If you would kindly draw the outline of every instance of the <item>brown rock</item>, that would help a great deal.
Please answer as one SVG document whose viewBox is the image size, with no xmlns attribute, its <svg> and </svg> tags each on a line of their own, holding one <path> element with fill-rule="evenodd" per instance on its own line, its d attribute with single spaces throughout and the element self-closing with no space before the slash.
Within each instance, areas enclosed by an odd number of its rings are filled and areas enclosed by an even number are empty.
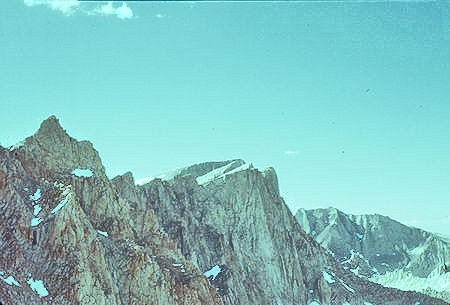
<svg viewBox="0 0 450 305">
<path fill-rule="evenodd" d="M 0 171 L 0 189 L 2 189 L 6 187 L 7 181 L 7 177 L 6 173 L 1 170 Z"/>
</svg>

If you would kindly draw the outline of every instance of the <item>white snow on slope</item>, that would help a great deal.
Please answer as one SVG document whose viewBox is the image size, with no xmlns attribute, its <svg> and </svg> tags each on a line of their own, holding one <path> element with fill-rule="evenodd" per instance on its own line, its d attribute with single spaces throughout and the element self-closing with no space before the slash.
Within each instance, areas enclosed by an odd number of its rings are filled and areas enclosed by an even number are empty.
<svg viewBox="0 0 450 305">
<path fill-rule="evenodd" d="M 30 195 L 29 198 L 30 200 L 35 201 L 39 200 L 41 197 L 41 190 L 39 189 L 37 189 L 34 195 Z"/>
<path fill-rule="evenodd" d="M 163 181 L 167 181 L 172 179 L 181 173 L 185 168 L 180 168 L 175 170 L 174 170 L 163 173 L 156 176 L 151 176 L 138 179 L 135 180 L 135 184 L 138 185 L 143 185 L 157 178 L 162 180 Z"/>
<path fill-rule="evenodd" d="M 314 301 L 309 304 L 310 305 L 321 305 L 317 302 Z"/>
<path fill-rule="evenodd" d="M 432 274 L 426 278 L 417 277 L 413 275 L 409 272 L 401 270 L 396 270 L 392 272 L 388 272 L 382 275 L 377 274 L 369 279 L 373 281 L 382 285 L 402 290 L 411 291 L 424 291 L 428 288 L 438 291 L 444 291 L 450 294 L 450 273 L 448 272 L 444 274 Z"/>
<path fill-rule="evenodd" d="M 34 216 L 37 216 L 41 210 L 41 209 L 40 205 L 35 205 L 34 208 L 34 213 L 33 211 Z"/>
<path fill-rule="evenodd" d="M 325 280 L 329 283 L 334 283 L 335 281 L 332 277 L 331 275 L 324 271 L 323 272 L 323 276 Z"/>
<path fill-rule="evenodd" d="M 364 302 L 364 305 L 374 305 L 368 302 Z"/>
<path fill-rule="evenodd" d="M 197 180 L 196 178 L 198 184 L 205 184 L 210 182 L 222 176 L 227 172 L 229 172 L 233 170 L 239 163 L 239 161 L 233 161 L 221 167 L 215 169 L 201 176 L 197 177 Z"/>
<path fill-rule="evenodd" d="M 51 212 L 51 213 L 55 213 L 63 207 L 65 207 L 63 206 L 67 203 L 68 199 L 67 197 L 62 200 L 60 202 Z"/>
<path fill-rule="evenodd" d="M 221 271 L 220 267 L 217 265 L 214 266 L 214 267 L 204 273 L 205 276 L 208 277 L 212 276 L 214 280 L 216 277 Z"/>
<path fill-rule="evenodd" d="M 101 235 L 106 236 L 104 237 L 108 237 L 108 233 L 104 231 L 98 230 L 96 231 Z"/>
<path fill-rule="evenodd" d="M 251 163 L 247 163 L 233 169 L 230 169 L 236 166 L 239 161 L 234 161 L 224 166 L 211 171 L 204 175 L 199 177 L 196 179 L 198 184 L 206 184 L 212 181 L 220 178 L 224 178 L 228 175 L 248 169 L 253 168 L 252 164 Z"/>
<path fill-rule="evenodd" d="M 204 184 L 214 180 L 218 178 L 228 172 L 232 174 L 233 170 L 238 168 L 242 161 L 240 160 L 234 160 L 223 166 L 210 171 L 201 176 L 196 177 L 198 184 Z M 191 168 L 189 167 L 185 167 L 166 172 L 161 174 L 142 178 L 134 180 L 136 185 L 143 185 L 148 183 L 155 179 L 160 179 L 163 181 L 168 181 L 183 173 L 185 170 Z M 238 170 L 243 170 L 243 169 L 252 167 L 250 163 L 245 166 L 244 165 Z"/>
<path fill-rule="evenodd" d="M 176 176 L 180 174 L 184 168 L 180 168 L 182 169 L 178 169 L 161 174 L 160 174 L 157 176 L 151 176 L 138 179 L 135 180 L 135 185 L 141 185 L 141 186 L 150 182 L 155 179 L 160 179 L 163 181 L 167 181 L 172 179 Z"/>
<path fill-rule="evenodd" d="M 147 177 L 143 178 L 135 180 L 135 184 L 138 185 L 143 185 L 150 182 L 151 181 L 155 179 L 155 177 Z"/>
<path fill-rule="evenodd" d="M 36 226 L 40 224 L 43 220 L 42 218 L 38 217 L 37 218 L 33 218 L 30 223 L 30 226 Z"/>
<path fill-rule="evenodd" d="M 78 177 L 83 177 L 88 178 L 92 176 L 93 174 L 91 170 L 89 169 L 76 169 L 72 171 L 72 174 Z"/>
<path fill-rule="evenodd" d="M 344 283 L 342 279 L 339 279 L 339 280 L 344 287 L 349 291 L 353 293 L 356 291 L 350 287 L 346 284 Z"/>
<path fill-rule="evenodd" d="M 0 271 L 0 279 L 1 279 L 7 283 L 8 285 L 12 285 L 13 284 L 20 287 L 22 286 L 17 282 L 13 276 L 11 276 L 11 275 L 6 278 L 3 277 L 4 273 L 5 272 Z"/>
<path fill-rule="evenodd" d="M 44 281 L 40 280 L 34 281 L 33 278 L 30 278 L 27 283 L 29 284 L 31 289 L 37 293 L 40 297 L 44 297 L 48 295 L 48 292 L 46 288 L 44 287 L 43 282 Z"/>
</svg>

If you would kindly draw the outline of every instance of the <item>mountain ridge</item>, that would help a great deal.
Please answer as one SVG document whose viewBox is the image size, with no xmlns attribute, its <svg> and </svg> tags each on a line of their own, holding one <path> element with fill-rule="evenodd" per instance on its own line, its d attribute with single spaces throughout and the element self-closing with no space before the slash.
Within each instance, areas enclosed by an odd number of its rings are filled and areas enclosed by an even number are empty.
<svg viewBox="0 0 450 305">
<path fill-rule="evenodd" d="M 326 209 L 315 209 L 311 210 L 299 209 L 296 214 L 296 219 L 305 231 L 313 235 L 317 241 L 330 250 L 339 262 L 357 274 L 388 286 L 405 289 L 411 289 L 424 292 L 429 288 L 428 294 L 450 300 L 450 287 L 445 286 L 445 283 L 450 282 L 450 274 L 439 274 L 439 270 L 446 266 L 450 265 L 450 243 L 442 236 L 417 228 L 407 226 L 389 217 L 377 214 L 371 215 L 357 215 L 347 214 L 335 208 L 330 207 Z M 421 291 L 416 285 L 402 284 L 402 276 L 405 281 L 428 282 Z"/>
<path fill-rule="evenodd" d="M 168 180 L 155 179 L 142 186 L 136 185 L 132 174 L 128 172 L 111 180 L 107 178 L 98 153 L 88 141 L 76 141 L 64 131 L 55 117 L 49 117 L 34 136 L 27 138 L 23 144 L 9 149 L 0 148 L 0 222 L 5 225 L 0 226 L 0 301 L 7 304 L 97 304 L 106 305 L 157 304 L 228 305 L 251 304 L 304 304 L 341 305 L 346 301 L 354 305 L 376 304 L 400 305 L 419 302 L 423 305 L 439 305 L 448 303 L 414 292 L 403 292 L 363 280 L 341 267 L 328 251 L 302 230 L 279 194 L 276 172 L 271 168 L 261 171 L 250 166 L 241 165 L 199 184 L 194 174 L 179 174 Z M 78 175 L 76 169 L 91 171 L 92 175 Z"/>
</svg>

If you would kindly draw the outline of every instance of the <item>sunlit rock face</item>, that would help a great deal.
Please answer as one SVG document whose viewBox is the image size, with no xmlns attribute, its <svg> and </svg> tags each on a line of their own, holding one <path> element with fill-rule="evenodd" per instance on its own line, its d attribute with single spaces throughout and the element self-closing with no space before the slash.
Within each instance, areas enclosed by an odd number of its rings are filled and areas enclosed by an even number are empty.
<svg viewBox="0 0 450 305">
<path fill-rule="evenodd" d="M 98 154 L 89 142 L 79 142 L 67 135 L 54 116 L 43 122 L 38 132 L 19 145 L 7 149 L 0 147 L 0 303 L 9 305 L 38 304 L 138 305 L 146 304 L 171 305 L 298 304 L 343 304 L 348 301 L 351 305 L 376 304 L 421 304 L 438 305 L 447 303 L 416 293 L 405 293 L 363 280 L 341 266 L 328 251 L 303 231 L 279 195 L 277 179 L 273 169 L 258 170 L 240 160 L 202 163 L 179 170 L 165 179 L 154 179 L 142 186 L 136 186 L 131 172 L 111 180 L 107 178 Z"/>
<path fill-rule="evenodd" d="M 195 174 L 185 173 L 167 181 L 156 179 L 140 187 L 167 233 L 175 241 L 185 257 L 199 267 L 202 272 L 208 272 L 217 266 L 221 271 L 214 277 L 210 277 L 211 282 L 218 290 L 227 304 L 309 304 L 315 301 L 321 304 L 342 304 L 348 301 L 352 304 L 381 304 L 404 304 L 418 302 L 433 304 L 439 304 L 415 293 L 400 293 L 360 279 L 337 263 L 330 253 L 321 246 L 308 234 L 303 231 L 285 204 L 279 193 L 276 174 L 272 168 L 261 171 L 248 164 L 236 164 L 236 160 L 201 176 Z M 324 276 L 324 272 L 331 276 L 329 282 Z"/>
<path fill-rule="evenodd" d="M 0 301 L 4 304 L 83 304 L 101 305 L 145 304 L 224 304 L 216 290 L 195 266 L 185 259 L 177 247 L 160 227 L 153 212 L 137 194 L 126 199 L 116 191 L 113 183 L 106 177 L 98 154 L 89 142 L 79 142 L 67 135 L 53 116 L 41 124 L 38 132 L 21 145 L 10 149 L 0 149 Z M 71 174 L 76 169 L 81 169 L 81 175 Z M 132 179 L 130 189 L 135 189 Z M 83 175 L 89 170 L 92 174 Z"/>
<path fill-rule="evenodd" d="M 446 266 L 450 266 L 450 242 L 445 237 L 427 232 L 417 228 L 409 227 L 387 217 L 379 215 L 348 215 L 334 208 L 307 210 L 301 209 L 297 211 L 296 218 L 303 229 L 312 235 L 322 245 L 330 250 L 342 265 L 360 276 L 368 278 L 378 283 L 404 290 L 415 290 L 450 301 L 450 272 L 446 271 Z"/>
</svg>

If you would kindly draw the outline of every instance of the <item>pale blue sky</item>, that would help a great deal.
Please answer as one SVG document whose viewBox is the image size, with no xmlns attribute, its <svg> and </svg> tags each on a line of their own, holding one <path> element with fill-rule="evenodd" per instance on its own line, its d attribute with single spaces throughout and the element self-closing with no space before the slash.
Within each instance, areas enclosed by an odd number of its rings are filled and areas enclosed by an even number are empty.
<svg viewBox="0 0 450 305">
<path fill-rule="evenodd" d="M 41 121 L 53 113 L 73 137 L 90 140 L 99 151 L 110 177 L 131 170 L 137 179 L 201 161 L 242 158 L 261 168 L 273 166 L 278 174 L 282 194 L 294 213 L 299 207 L 310 208 L 334 206 L 350 213 L 380 213 L 423 228 L 450 234 L 450 2 L 302 3 L 127 3 L 134 17 L 121 19 L 118 11 L 100 11 L 97 4 L 78 8 L 70 16 L 44 6 L 27 6 L 20 0 L 2 2 L 0 13 L 0 143 L 5 146 L 13 144 L 36 131 Z"/>
</svg>

